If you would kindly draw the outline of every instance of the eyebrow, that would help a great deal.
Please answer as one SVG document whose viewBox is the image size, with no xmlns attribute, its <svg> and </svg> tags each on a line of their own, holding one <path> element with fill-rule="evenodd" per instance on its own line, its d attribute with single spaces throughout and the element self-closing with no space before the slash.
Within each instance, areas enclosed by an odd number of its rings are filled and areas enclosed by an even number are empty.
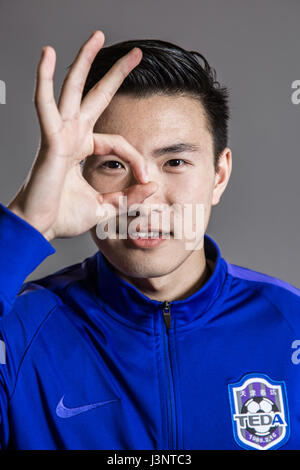
<svg viewBox="0 0 300 470">
<path fill-rule="evenodd" d="M 200 151 L 200 149 L 197 145 L 189 143 L 185 143 L 182 142 L 160 148 L 155 149 L 152 153 L 153 156 L 160 156 L 171 153 L 175 153 L 176 154 L 184 152 L 196 152 Z"/>
</svg>

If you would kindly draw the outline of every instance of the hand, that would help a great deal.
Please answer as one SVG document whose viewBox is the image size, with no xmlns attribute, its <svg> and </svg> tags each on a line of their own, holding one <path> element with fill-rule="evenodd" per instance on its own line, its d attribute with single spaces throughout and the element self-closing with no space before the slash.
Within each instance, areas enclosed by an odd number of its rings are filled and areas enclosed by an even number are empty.
<svg viewBox="0 0 300 470">
<path fill-rule="evenodd" d="M 55 50 L 50 46 L 45 46 L 38 66 L 34 99 L 41 131 L 40 144 L 30 172 L 17 194 L 7 207 L 42 233 L 49 241 L 55 238 L 71 237 L 84 233 L 101 221 L 99 207 L 106 202 L 106 195 L 102 195 L 89 185 L 82 175 L 80 162 L 87 157 L 97 154 L 106 154 L 113 152 L 126 162 L 130 163 L 138 184 L 133 185 L 118 193 L 107 195 L 110 205 L 113 201 L 117 209 L 118 195 L 127 196 L 127 205 L 140 202 L 157 190 L 157 183 L 148 182 L 143 156 L 124 138 L 118 135 L 98 134 L 93 132 L 95 124 L 126 77 L 142 58 L 142 51 L 136 47 L 118 60 L 105 75 L 88 93 L 82 101 L 83 88 L 91 65 L 97 53 L 104 43 L 105 38 L 102 31 L 95 31 L 80 49 L 64 81 L 57 106 L 54 97 L 53 85 L 56 57 Z"/>
</svg>

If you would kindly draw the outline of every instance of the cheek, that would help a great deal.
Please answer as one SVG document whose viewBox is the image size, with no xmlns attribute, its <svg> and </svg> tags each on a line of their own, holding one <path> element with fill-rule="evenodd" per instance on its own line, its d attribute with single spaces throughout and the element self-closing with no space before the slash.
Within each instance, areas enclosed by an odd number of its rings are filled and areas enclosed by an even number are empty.
<svg viewBox="0 0 300 470">
<path fill-rule="evenodd" d="M 83 178 L 88 182 L 89 186 L 90 185 L 95 189 L 98 191 L 99 190 L 97 186 L 97 178 L 95 178 L 95 172 L 87 162 L 83 168 L 82 173 Z"/>
<path fill-rule="evenodd" d="M 172 201 L 179 203 L 201 203 L 206 204 L 210 201 L 212 193 L 213 184 L 213 180 L 212 175 L 208 174 L 201 174 L 197 173 L 197 174 L 189 176 L 189 178 L 176 179 L 176 184 L 172 185 L 170 192 L 172 196 Z"/>
<path fill-rule="evenodd" d="M 122 190 L 128 186 L 129 184 L 128 178 L 121 178 L 117 175 L 113 177 L 101 174 L 95 170 L 93 171 L 87 171 L 83 173 L 84 177 L 89 184 L 91 186 L 97 191 L 104 194 L 104 193 L 118 191 Z"/>
<path fill-rule="evenodd" d="M 181 207 L 182 215 L 181 221 L 178 225 L 184 224 L 187 230 L 191 229 L 194 232 L 201 233 L 205 231 L 210 215 L 214 181 L 214 173 L 207 168 L 207 171 L 191 175 L 187 178 L 177 179 L 176 184 L 174 184 L 170 193 L 172 196 L 172 204 L 177 204 Z"/>
</svg>

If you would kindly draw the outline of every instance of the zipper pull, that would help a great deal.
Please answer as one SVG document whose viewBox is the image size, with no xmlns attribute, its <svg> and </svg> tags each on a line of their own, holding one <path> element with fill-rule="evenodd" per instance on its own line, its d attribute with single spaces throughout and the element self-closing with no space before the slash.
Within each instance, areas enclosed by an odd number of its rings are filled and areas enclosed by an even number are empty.
<svg viewBox="0 0 300 470">
<path fill-rule="evenodd" d="M 163 312 L 164 320 L 167 330 L 171 328 L 171 314 L 170 305 L 168 301 L 164 301 L 163 304 Z"/>
</svg>

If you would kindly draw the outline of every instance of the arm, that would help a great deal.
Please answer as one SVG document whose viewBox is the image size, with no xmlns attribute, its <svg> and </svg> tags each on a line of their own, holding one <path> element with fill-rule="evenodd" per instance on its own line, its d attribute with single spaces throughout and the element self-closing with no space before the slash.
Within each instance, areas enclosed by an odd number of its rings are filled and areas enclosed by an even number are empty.
<svg viewBox="0 0 300 470">
<path fill-rule="evenodd" d="M 4 205 L 0 204 L 0 317 L 2 317 L 10 311 L 14 303 L 15 298 L 27 276 L 47 257 L 55 252 L 55 249 L 43 235 L 31 225 L 8 209 Z"/>
<path fill-rule="evenodd" d="M 15 375 L 15 361 L 10 361 L 7 355 L 9 348 L 2 323 L 4 318 L 12 312 L 16 297 L 26 277 L 48 256 L 56 252 L 53 247 L 39 231 L 1 204 L 0 205 L 0 338 L 1 342 L 0 361 L 0 449 L 6 448 L 9 442 L 10 428 L 8 408 L 11 378 Z M 15 329 L 19 330 L 19 325 L 15 324 Z M 17 360 L 18 355 L 14 355 L 14 359 Z M 17 334 L 16 330 L 13 335 Z"/>
</svg>

